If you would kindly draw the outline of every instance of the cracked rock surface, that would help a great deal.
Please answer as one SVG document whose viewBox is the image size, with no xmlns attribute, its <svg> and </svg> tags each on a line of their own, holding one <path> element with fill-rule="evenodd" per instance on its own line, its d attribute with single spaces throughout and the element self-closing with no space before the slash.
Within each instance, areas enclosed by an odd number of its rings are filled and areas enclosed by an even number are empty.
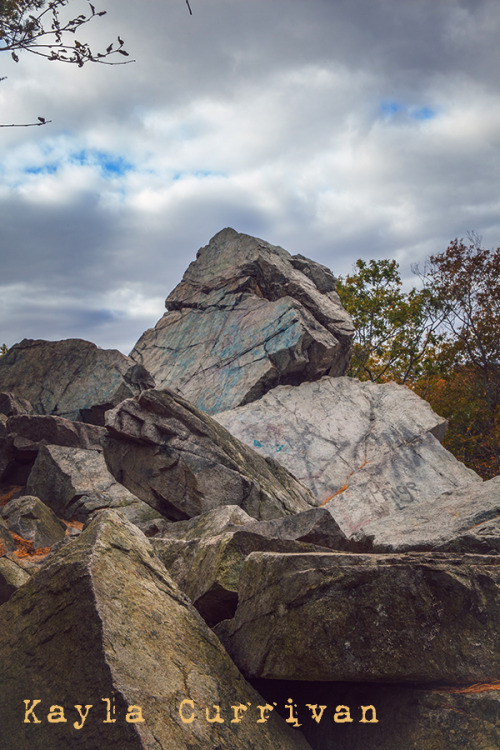
<svg viewBox="0 0 500 750">
<path fill-rule="evenodd" d="M 104 425 L 104 412 L 126 398 L 135 395 L 145 388 L 154 387 L 154 382 L 148 372 L 117 350 L 104 350 L 89 342 L 78 339 L 69 339 L 56 342 L 24 339 L 9 350 L 0 360 L 0 391 L 8 391 L 13 395 L 29 401 L 37 414 L 53 414 L 71 419 L 100 425 Z"/>
<path fill-rule="evenodd" d="M 42 445 L 28 479 L 26 490 L 28 494 L 36 495 L 60 517 L 85 522 L 94 511 L 106 508 L 120 509 L 132 522 L 143 522 L 157 516 L 149 506 L 116 481 L 108 469 L 101 452 L 53 445 Z"/>
<path fill-rule="evenodd" d="M 353 331 L 352 320 L 342 306 L 335 290 L 335 279 L 328 269 L 301 256 L 292 256 L 283 249 L 228 228 L 221 231 L 204 247 L 199 250 L 196 260 L 188 268 L 181 282 L 166 300 L 167 312 L 153 329 L 146 331 L 129 355 L 152 373 L 159 388 L 174 388 L 199 408 L 208 413 L 219 412 L 257 399 L 271 388 L 281 383 L 297 383 L 314 380 L 326 374 L 335 376 L 344 374 L 349 363 Z"/>
<path fill-rule="evenodd" d="M 160 750 L 192 750 L 199 748 L 230 750 L 308 750 L 309 744 L 273 711 L 268 722 L 258 726 L 258 705 L 265 706 L 265 701 L 242 677 L 219 642 L 155 556 L 148 540 L 141 532 L 113 511 L 104 511 L 96 517 L 78 539 L 60 549 L 0 610 L 0 660 L 2 664 L 0 703 L 2 710 L 2 746 L 6 748 L 27 748 L 56 750 L 102 748 Z M 25 699 L 41 701 L 33 710 L 39 724 L 23 721 Z M 47 718 L 53 704 L 63 705 L 66 722 L 48 723 Z M 220 705 L 224 723 L 208 723 L 205 718 L 205 708 L 213 713 L 213 704 Z M 143 723 L 131 723 L 124 720 L 129 706 L 142 708 Z M 230 722 L 234 715 L 230 705 L 242 703 L 249 713 L 237 724 Z M 113 702 L 115 723 L 106 723 L 105 697 Z M 74 727 L 81 720 L 74 705 L 90 709 L 83 725 Z M 191 723 L 183 723 L 179 710 L 184 699 L 185 718 L 194 717 Z M 135 710 L 131 718 L 141 718 Z"/>
<path fill-rule="evenodd" d="M 405 387 L 393 383 L 375 384 L 345 377 L 325 377 L 316 382 L 277 387 L 256 402 L 219 414 L 214 417 L 234 435 L 260 453 L 279 462 L 312 490 L 318 503 L 328 509 L 346 535 L 351 536 L 374 520 L 383 519 L 390 534 L 390 519 L 406 508 L 410 508 L 450 491 L 482 484 L 481 478 L 454 458 L 440 443 L 446 428 L 446 421 L 433 412 L 429 405 Z"/>
<path fill-rule="evenodd" d="M 309 491 L 278 463 L 268 461 L 235 438 L 216 421 L 173 392 L 150 389 L 136 398 L 127 400 L 107 414 L 107 428 L 110 436 L 105 440 L 104 456 L 110 471 L 119 482 L 170 520 L 184 520 L 223 505 L 238 505 L 255 519 L 266 520 L 306 510 L 314 506 L 314 499 Z"/>
<path fill-rule="evenodd" d="M 238 606 L 234 618 L 217 624 L 215 630 L 235 662 L 246 676 L 273 679 L 330 681 L 471 683 L 482 681 L 492 683 L 500 681 L 500 636 L 497 625 L 500 620 L 500 568 L 498 556 L 413 553 L 408 555 L 356 555 L 344 553 L 288 554 L 254 552 L 246 558 L 239 577 Z"/>
</svg>

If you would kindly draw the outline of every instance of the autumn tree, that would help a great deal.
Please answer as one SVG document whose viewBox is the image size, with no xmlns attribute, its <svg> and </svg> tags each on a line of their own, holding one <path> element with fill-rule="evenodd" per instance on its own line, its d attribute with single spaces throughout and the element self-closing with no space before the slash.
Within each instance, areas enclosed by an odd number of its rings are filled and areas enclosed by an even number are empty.
<svg viewBox="0 0 500 750">
<path fill-rule="evenodd" d="M 398 263 L 393 260 L 374 260 L 366 261 L 359 259 L 355 265 L 355 272 L 338 280 L 337 289 L 343 304 L 353 318 L 355 326 L 353 354 L 348 375 L 377 382 L 392 380 L 402 383 L 414 380 L 423 370 L 427 358 L 440 339 L 437 331 L 441 322 L 440 313 L 427 289 L 420 290 L 412 289 L 407 293 L 403 292 Z"/>
<path fill-rule="evenodd" d="M 421 282 L 419 288 L 403 291 L 398 265 L 394 260 L 358 260 L 353 273 L 339 280 L 338 289 L 342 302 L 353 318 L 355 327 L 354 350 L 348 375 L 375 382 L 391 380 L 408 385 L 431 404 L 434 409 L 450 422 L 444 443 L 457 457 L 486 479 L 499 472 L 500 322 L 500 250 L 484 250 L 477 235 L 471 234 L 468 244 L 455 238 L 444 252 L 431 256 L 422 270 L 415 268 Z"/>
<path fill-rule="evenodd" d="M 471 232 L 468 243 L 461 239 L 452 240 L 445 252 L 430 256 L 423 270 L 416 269 L 428 294 L 439 302 L 443 320 L 441 329 L 444 333 L 439 352 L 439 362 L 422 377 L 416 388 L 438 412 L 449 419 L 450 425 L 447 442 L 457 456 L 480 472 L 484 476 L 494 476 L 500 469 L 499 441 L 500 381 L 500 249 L 484 249 L 478 236 Z"/>
</svg>

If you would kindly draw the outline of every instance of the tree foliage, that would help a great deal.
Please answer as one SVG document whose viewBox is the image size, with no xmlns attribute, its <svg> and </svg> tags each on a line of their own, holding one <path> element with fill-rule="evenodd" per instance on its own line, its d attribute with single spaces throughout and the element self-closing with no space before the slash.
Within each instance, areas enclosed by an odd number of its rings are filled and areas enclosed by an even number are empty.
<svg viewBox="0 0 500 750">
<path fill-rule="evenodd" d="M 437 332 L 441 319 L 431 295 L 426 288 L 419 291 L 412 289 L 407 293 L 402 291 L 402 283 L 397 262 L 393 260 L 365 261 L 359 259 L 356 263 L 356 272 L 338 280 L 337 288 L 343 304 L 354 319 L 356 332 L 349 375 L 377 382 L 393 380 L 403 383 L 413 380 L 423 369 L 432 348 L 438 344 L 440 338 Z"/>
<path fill-rule="evenodd" d="M 353 357 L 348 375 L 379 382 L 391 380 L 408 385 L 428 401 L 435 410 L 450 422 L 444 443 L 457 457 L 486 479 L 499 472 L 500 320 L 500 249 L 484 250 L 479 237 L 471 234 L 468 243 L 454 239 L 445 251 L 430 257 L 422 270 L 414 268 L 421 281 L 421 287 L 404 293 L 397 263 L 389 260 L 357 261 L 354 273 L 339 281 L 338 290 L 343 304 L 352 315 L 356 329 Z"/>
</svg>

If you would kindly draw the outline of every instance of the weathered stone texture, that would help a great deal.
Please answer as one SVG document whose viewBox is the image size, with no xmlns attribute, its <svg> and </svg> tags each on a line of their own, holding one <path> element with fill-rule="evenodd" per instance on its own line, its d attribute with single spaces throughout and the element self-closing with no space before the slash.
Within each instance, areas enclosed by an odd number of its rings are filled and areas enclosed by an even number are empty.
<svg viewBox="0 0 500 750">
<path fill-rule="evenodd" d="M 109 437 L 106 441 L 104 455 L 109 468 L 117 480 L 163 515 L 174 520 L 185 519 L 222 505 L 240 505 L 249 515 L 259 519 L 269 519 L 308 509 L 314 505 L 314 499 L 309 491 L 280 466 L 275 466 L 233 437 L 216 421 L 173 392 L 150 390 L 133 399 L 128 399 L 106 415 Z"/>
<path fill-rule="evenodd" d="M 488 481 L 473 483 L 403 509 L 388 522 L 385 518 L 374 521 L 363 527 L 354 537 L 362 543 L 369 544 L 376 551 L 382 552 L 416 550 L 437 550 L 459 553 L 500 554 L 500 475 Z"/>
<path fill-rule="evenodd" d="M 481 483 L 480 477 L 459 462 L 441 446 L 438 439 L 443 437 L 447 422 L 433 412 L 429 405 L 405 387 L 393 383 L 375 384 L 345 377 L 334 378 L 326 377 L 317 382 L 275 388 L 258 401 L 215 416 L 231 433 L 263 455 L 274 458 L 312 490 L 318 502 L 330 511 L 342 530 L 349 536 L 372 521 L 383 517 L 386 524 L 402 510 L 456 489 Z"/>
<path fill-rule="evenodd" d="M 145 369 L 116 350 L 103 350 L 92 343 L 77 339 L 57 341 L 30 340 L 26 339 L 11 348 L 0 360 L 0 389 L 30 401 L 37 413 L 58 415 L 66 418 L 100 425 L 104 424 L 104 412 L 124 399 L 137 394 L 146 388 L 154 387 L 154 381 Z"/>
<path fill-rule="evenodd" d="M 5 557 L 0 557 L 0 605 L 8 601 L 15 592 L 30 579 L 30 575 L 21 567 L 12 560 Z"/>
<path fill-rule="evenodd" d="M 52 510 L 37 497 L 31 496 L 23 496 L 10 500 L 1 510 L 1 514 L 9 529 L 23 538 L 32 542 L 35 549 L 50 547 L 65 537 L 66 527 L 57 517 Z"/>
<path fill-rule="evenodd" d="M 269 551 L 287 553 L 311 552 L 320 551 L 320 547 L 285 539 L 276 539 L 252 532 L 243 528 L 187 541 L 167 538 L 151 539 L 152 546 L 160 560 L 164 563 L 170 574 L 179 586 L 188 596 L 207 623 L 211 626 L 234 615 L 238 599 L 239 576 L 245 560 L 253 551 Z"/>
<path fill-rule="evenodd" d="M 257 706 L 266 702 L 246 683 L 217 640 L 159 562 L 143 534 L 111 511 L 100 513 L 79 538 L 59 551 L 0 610 L 0 659 L 2 666 L 0 701 L 2 708 L 2 741 L 5 747 L 44 750 L 106 748 L 161 750 L 188 750 L 219 747 L 225 750 L 306 750 L 310 746 L 273 712 L 265 725 L 256 725 Z M 249 702 L 254 720 L 233 724 L 231 705 Z M 24 699 L 40 700 L 34 711 L 41 724 L 23 722 Z M 178 710 L 183 700 L 193 701 L 195 721 L 183 724 Z M 67 722 L 49 724 L 46 717 L 54 704 L 63 705 Z M 204 708 L 213 713 L 213 704 L 221 705 L 225 723 L 207 723 Z M 127 706 L 141 707 L 144 723 L 126 723 Z M 106 708 L 101 698 L 114 699 L 116 723 L 104 723 Z M 76 705 L 92 707 L 82 728 L 76 729 Z M 191 705 L 185 707 L 185 715 L 191 715 Z"/>
<path fill-rule="evenodd" d="M 405 682 L 500 682 L 500 636 L 497 624 L 500 620 L 500 563 L 498 558 L 478 555 L 462 556 L 416 553 L 409 555 L 355 555 L 343 553 L 282 555 L 276 553 L 254 552 L 246 559 L 239 578 L 238 605 L 234 619 L 219 623 L 215 630 L 237 665 L 247 676 L 275 679 L 326 681 Z"/>
<path fill-rule="evenodd" d="M 217 234 L 206 247 L 200 249 L 196 259 L 189 267 L 181 282 L 165 301 L 168 311 L 153 329 L 146 331 L 129 355 L 153 374 L 159 388 L 174 388 L 204 412 L 213 413 L 255 400 L 278 383 L 298 383 L 304 380 L 314 380 L 325 374 L 342 375 L 348 367 L 353 333 L 352 320 L 342 306 L 335 290 L 335 279 L 328 269 L 301 256 L 291 256 L 281 248 L 227 228 Z"/>
<path fill-rule="evenodd" d="M 105 427 L 79 422 L 52 415 L 17 415 L 11 417 L 7 420 L 6 427 L 9 439 L 10 453 L 18 460 L 35 460 L 40 445 L 47 444 L 102 451 L 102 443 L 106 433 Z"/>
<path fill-rule="evenodd" d="M 102 453 L 95 451 L 60 446 L 42 445 L 28 480 L 26 490 L 28 494 L 36 495 L 61 518 L 85 521 L 94 511 L 105 508 L 115 508 L 120 510 L 132 521 L 146 521 L 156 516 L 150 507 L 117 482 L 107 469 Z"/>
</svg>

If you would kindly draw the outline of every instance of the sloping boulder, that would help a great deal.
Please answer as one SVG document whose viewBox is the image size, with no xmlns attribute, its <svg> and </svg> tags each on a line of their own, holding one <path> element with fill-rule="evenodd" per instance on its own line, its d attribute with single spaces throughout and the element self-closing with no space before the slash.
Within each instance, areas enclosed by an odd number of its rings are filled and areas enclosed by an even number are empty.
<svg viewBox="0 0 500 750">
<path fill-rule="evenodd" d="M 28 479 L 26 490 L 27 494 L 36 495 L 59 517 L 69 520 L 86 521 L 93 512 L 105 508 L 119 509 L 133 522 L 144 522 L 156 516 L 150 507 L 117 482 L 108 470 L 102 454 L 96 451 L 60 446 L 42 445 Z"/>
<path fill-rule="evenodd" d="M 383 523 L 390 524 L 392 518 L 406 507 L 411 508 L 447 492 L 481 483 L 480 477 L 455 459 L 440 443 L 446 428 L 446 421 L 433 412 L 429 405 L 404 386 L 393 383 L 375 384 L 345 377 L 334 378 L 326 377 L 314 383 L 303 383 L 297 387 L 281 386 L 271 391 L 258 401 L 214 416 L 233 435 L 263 455 L 274 458 L 312 490 L 319 504 L 325 506 L 348 537 L 375 519 L 384 519 Z"/>
<path fill-rule="evenodd" d="M 361 549 L 347 539 L 329 512 L 322 508 L 314 508 L 291 515 L 267 521 L 256 521 L 238 506 L 222 506 L 185 521 L 174 522 L 162 532 L 162 537 L 189 540 L 205 538 L 228 531 L 232 532 L 242 530 L 276 540 L 290 540 L 299 541 L 337 550 L 347 550 L 356 551 Z"/>
<path fill-rule="evenodd" d="M 314 505 L 314 499 L 309 491 L 278 464 L 269 462 L 233 437 L 216 421 L 171 391 L 148 390 L 135 398 L 126 400 L 107 414 L 108 437 L 105 444 L 104 455 L 110 471 L 119 482 L 166 517 L 175 520 L 185 519 L 222 505 L 238 505 L 254 518 L 265 520 L 308 509 Z"/>
<path fill-rule="evenodd" d="M 336 550 L 362 551 L 368 545 L 364 544 L 364 539 L 361 544 L 348 540 L 330 513 L 324 508 L 317 507 L 294 515 L 269 521 L 253 522 L 244 529 L 273 539 L 292 540 L 308 543 Z"/>
<path fill-rule="evenodd" d="M 116 350 L 102 350 L 92 343 L 78 339 L 57 341 L 31 340 L 25 339 L 8 350 L 7 354 L 0 358 L 0 389 L 31 402 L 37 414 L 54 414 L 68 419 L 104 425 L 104 412 L 124 399 L 135 395 L 146 388 L 154 387 L 154 381 L 144 368 Z"/>
<path fill-rule="evenodd" d="M 256 551 L 246 559 L 239 578 L 238 607 L 234 618 L 217 624 L 215 631 L 240 669 L 246 676 L 274 679 L 325 681 L 403 682 L 448 682 L 452 684 L 500 681 L 500 568 L 497 557 L 474 555 L 461 556 L 418 553 L 407 555 L 355 555 L 343 553 L 283 555 Z"/>
<path fill-rule="evenodd" d="M 57 517 L 54 512 L 37 497 L 31 496 L 22 496 L 11 500 L 1 510 L 1 514 L 9 529 L 23 538 L 32 542 L 35 549 L 50 547 L 65 537 L 66 533 L 66 527 Z"/>
<path fill-rule="evenodd" d="M 256 724 L 265 701 L 246 683 L 218 641 L 154 555 L 145 535 L 112 512 L 106 511 L 98 515 L 79 538 L 59 551 L 0 610 L 0 659 L 2 666 L 0 701 L 2 708 L 2 742 L 9 748 L 25 747 L 56 750 L 99 748 L 146 748 L 150 750 L 192 750 L 196 748 L 218 748 L 273 750 L 306 750 L 310 746 L 272 710 L 266 723 Z M 233 722 L 235 714 L 231 706 L 241 706 L 240 721 Z M 216 717 L 219 705 L 221 722 L 208 722 L 205 716 Z"/>
<path fill-rule="evenodd" d="M 271 388 L 281 383 L 297 384 L 305 380 L 314 380 L 326 374 L 342 376 L 348 367 L 353 333 L 352 320 L 342 306 L 335 290 L 335 279 L 328 269 L 301 256 L 290 256 L 284 249 L 227 228 L 215 235 L 208 245 L 199 250 L 195 261 L 190 264 L 181 282 L 166 300 L 167 312 L 153 329 L 146 331 L 129 355 L 153 374 L 159 388 L 173 388 L 207 414 L 222 411 L 257 399 Z"/>
<path fill-rule="evenodd" d="M 458 553 L 467 552 L 483 554 L 500 554 L 500 475 L 490 480 L 465 486 L 406 508 L 390 519 L 382 518 L 365 525 L 354 537 L 361 542 L 367 542 L 375 551 L 438 550 Z"/>
</svg>

